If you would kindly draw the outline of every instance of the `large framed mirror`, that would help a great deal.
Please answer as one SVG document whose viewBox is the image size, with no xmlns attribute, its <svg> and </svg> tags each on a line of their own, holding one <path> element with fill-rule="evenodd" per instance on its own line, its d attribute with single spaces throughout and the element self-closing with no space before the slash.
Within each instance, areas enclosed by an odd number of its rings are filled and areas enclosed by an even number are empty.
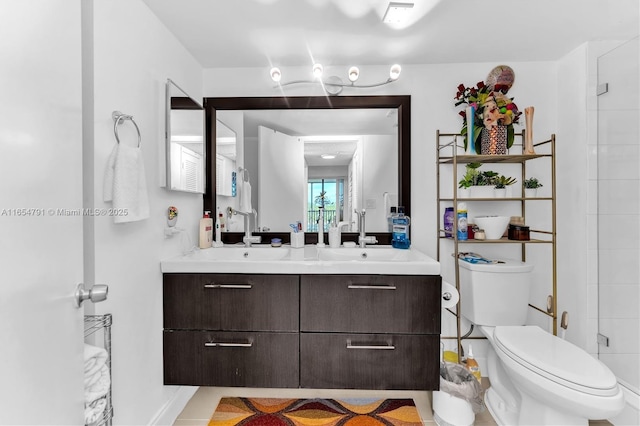
<svg viewBox="0 0 640 426">
<path fill-rule="evenodd" d="M 220 125 L 230 128 L 237 135 L 236 152 L 238 161 L 235 165 L 239 186 L 246 180 L 250 181 L 252 207 L 257 213 L 257 222 L 251 225 L 252 231 L 289 232 L 289 223 L 301 221 L 305 232 L 316 232 L 317 207 L 325 202 L 325 228 L 335 215 L 336 221 L 348 224 L 343 230 L 355 232 L 353 207 L 367 210 L 366 232 L 388 233 L 386 218 L 389 205 L 403 205 L 407 214 L 411 213 L 410 156 L 410 96 L 362 96 L 320 97 L 222 98 L 205 98 L 207 152 L 215 159 L 220 146 L 216 141 Z M 205 210 L 227 212 L 229 207 L 237 208 L 241 200 L 210 190 L 217 187 L 218 173 L 214 161 L 208 161 L 206 175 Z M 227 230 L 241 232 L 242 221 L 229 217 L 231 223 L 227 225 Z M 336 156 L 332 159 L 321 157 L 329 145 Z"/>
<path fill-rule="evenodd" d="M 197 193 L 205 193 L 206 157 L 207 159 L 204 137 L 204 117 L 203 106 L 189 95 L 169 78 L 166 83 L 166 116 L 165 120 L 166 148 L 166 186 L 169 190 Z"/>
</svg>

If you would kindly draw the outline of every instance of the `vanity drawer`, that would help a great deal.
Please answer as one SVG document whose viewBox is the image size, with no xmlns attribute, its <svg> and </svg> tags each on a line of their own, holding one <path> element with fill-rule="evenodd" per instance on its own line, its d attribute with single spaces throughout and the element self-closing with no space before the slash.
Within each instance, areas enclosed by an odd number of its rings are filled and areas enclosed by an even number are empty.
<svg viewBox="0 0 640 426">
<path fill-rule="evenodd" d="M 163 339 L 164 349 L 164 384 L 171 385 L 228 386 L 253 387 L 298 387 L 299 379 L 299 333 L 261 333 L 188 331 L 179 331 L 165 330 Z"/>
<path fill-rule="evenodd" d="M 301 279 L 300 301 L 301 309 L 300 327 L 301 331 L 324 332 L 371 333 L 440 334 L 441 302 L 441 276 L 379 275 L 303 275 Z"/>
<path fill-rule="evenodd" d="M 232 274 L 163 274 L 164 329 L 180 329 L 246 331 L 299 331 L 299 277 L 295 275 L 254 275 Z"/>
<path fill-rule="evenodd" d="M 310 333 L 301 333 L 300 342 L 300 387 L 307 388 L 382 389 L 396 389 L 437 390 L 439 385 L 439 335 L 360 334 Z"/>
</svg>

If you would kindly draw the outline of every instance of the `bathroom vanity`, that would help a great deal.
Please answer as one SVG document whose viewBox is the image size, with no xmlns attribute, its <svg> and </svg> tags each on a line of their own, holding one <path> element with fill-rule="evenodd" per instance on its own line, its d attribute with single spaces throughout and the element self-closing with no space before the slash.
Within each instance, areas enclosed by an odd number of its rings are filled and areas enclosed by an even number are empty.
<svg viewBox="0 0 640 426">
<path fill-rule="evenodd" d="M 320 250 L 308 246 L 304 249 L 243 247 L 234 246 L 200 251 L 189 255 L 163 262 L 164 346 L 164 384 L 177 385 L 310 388 L 405 389 L 432 390 L 438 388 L 441 303 L 441 281 L 438 262 L 414 250 L 397 250 L 384 247 Z"/>
</svg>

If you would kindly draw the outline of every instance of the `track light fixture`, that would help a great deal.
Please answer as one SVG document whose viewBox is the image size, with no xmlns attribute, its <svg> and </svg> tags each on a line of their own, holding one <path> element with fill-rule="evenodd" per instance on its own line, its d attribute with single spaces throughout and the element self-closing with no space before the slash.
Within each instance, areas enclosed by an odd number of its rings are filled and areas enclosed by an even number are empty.
<svg viewBox="0 0 640 426">
<path fill-rule="evenodd" d="M 328 94 L 333 95 L 339 95 L 345 87 L 352 88 L 371 88 L 380 86 L 394 82 L 399 78 L 401 71 L 401 66 L 397 64 L 391 66 L 389 72 L 389 77 L 384 81 L 372 84 L 355 84 L 360 75 L 360 71 L 358 67 L 354 66 L 350 67 L 348 71 L 348 77 L 349 83 L 345 83 L 342 79 L 336 76 L 332 76 L 322 79 L 323 67 L 320 63 L 313 64 L 312 73 L 314 80 L 298 80 L 281 83 L 282 72 L 279 68 L 275 67 L 271 69 L 270 73 L 272 80 L 279 84 L 274 87 L 282 87 L 297 84 L 315 84 L 320 83 Z"/>
</svg>

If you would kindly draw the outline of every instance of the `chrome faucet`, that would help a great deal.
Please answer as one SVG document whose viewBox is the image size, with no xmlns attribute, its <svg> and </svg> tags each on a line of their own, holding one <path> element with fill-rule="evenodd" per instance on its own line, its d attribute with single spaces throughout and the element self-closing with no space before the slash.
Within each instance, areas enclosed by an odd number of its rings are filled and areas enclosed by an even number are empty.
<svg viewBox="0 0 640 426">
<path fill-rule="evenodd" d="M 365 216 L 366 212 L 363 208 L 361 211 L 355 210 L 354 211 L 358 216 L 358 228 L 360 233 L 359 238 L 359 245 L 361 248 L 365 248 L 367 244 L 377 244 L 377 239 L 373 236 L 366 236 L 365 227 Z"/>
<path fill-rule="evenodd" d="M 250 225 L 250 219 L 252 215 L 257 219 L 257 215 L 255 210 L 252 212 L 243 212 L 230 208 L 233 214 L 238 214 L 243 216 L 244 222 L 245 236 L 244 234 L 243 241 L 245 247 L 250 247 L 254 243 L 261 243 L 261 236 L 252 236 L 252 231 Z"/>
</svg>

